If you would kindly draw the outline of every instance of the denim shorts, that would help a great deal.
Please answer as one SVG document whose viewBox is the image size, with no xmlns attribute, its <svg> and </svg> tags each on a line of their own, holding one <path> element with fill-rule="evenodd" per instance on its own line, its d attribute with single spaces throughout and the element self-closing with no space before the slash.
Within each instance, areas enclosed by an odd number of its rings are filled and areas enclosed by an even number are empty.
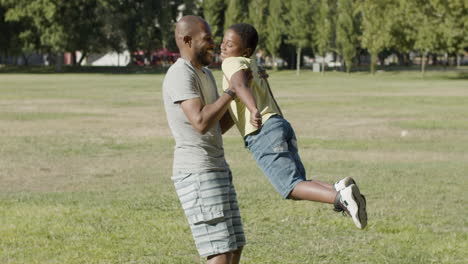
<svg viewBox="0 0 468 264">
<path fill-rule="evenodd" d="M 237 196 L 232 181 L 232 176 L 230 170 L 222 171 L 210 171 L 199 173 L 179 173 L 172 177 L 176 191 L 186 216 L 198 251 L 200 256 L 203 257 L 234 251 L 238 249 L 246 243 L 239 209 L 237 201 Z"/>
<path fill-rule="evenodd" d="M 279 115 L 275 115 L 267 120 L 260 129 L 256 133 L 245 136 L 245 144 L 252 154 L 257 164 L 277 191 L 283 198 L 287 198 L 291 192 L 298 183 L 306 180 L 306 173 L 298 152 L 297 141 L 294 131 L 289 122 Z"/>
</svg>

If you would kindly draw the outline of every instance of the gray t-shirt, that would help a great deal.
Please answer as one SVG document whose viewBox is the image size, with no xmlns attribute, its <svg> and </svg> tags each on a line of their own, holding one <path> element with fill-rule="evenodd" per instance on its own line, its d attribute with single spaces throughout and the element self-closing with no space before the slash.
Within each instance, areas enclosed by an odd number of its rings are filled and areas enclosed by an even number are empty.
<svg viewBox="0 0 468 264">
<path fill-rule="evenodd" d="M 228 165 L 225 161 L 221 129 L 219 123 L 213 126 L 208 132 L 203 135 L 194 129 L 182 109 L 180 103 L 185 100 L 201 97 L 203 104 L 210 104 L 216 101 L 219 96 L 217 90 L 215 81 L 211 71 L 206 68 L 199 70 L 193 67 L 191 63 L 181 58 L 179 58 L 169 69 L 163 81 L 163 96 L 166 114 L 169 125 L 176 142 L 174 153 L 173 170 L 174 175 L 181 173 L 199 172 L 222 169 L 226 169 Z"/>
</svg>

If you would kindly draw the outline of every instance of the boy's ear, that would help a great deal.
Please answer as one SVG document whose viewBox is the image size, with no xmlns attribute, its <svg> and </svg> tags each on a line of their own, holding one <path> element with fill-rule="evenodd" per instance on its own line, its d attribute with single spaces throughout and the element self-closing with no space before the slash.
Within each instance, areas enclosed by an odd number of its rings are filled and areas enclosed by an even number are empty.
<svg viewBox="0 0 468 264">
<path fill-rule="evenodd" d="M 252 54 L 252 49 L 250 48 L 246 48 L 245 51 L 244 56 L 246 57 L 250 57 Z"/>
</svg>

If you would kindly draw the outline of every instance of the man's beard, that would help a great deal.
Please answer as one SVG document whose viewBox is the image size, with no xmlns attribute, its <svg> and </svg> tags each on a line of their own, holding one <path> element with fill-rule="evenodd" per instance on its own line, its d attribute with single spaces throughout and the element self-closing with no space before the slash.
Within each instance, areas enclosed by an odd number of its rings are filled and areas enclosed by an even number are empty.
<svg viewBox="0 0 468 264">
<path fill-rule="evenodd" d="M 210 65 L 212 61 L 212 57 L 210 55 L 208 60 L 207 55 L 208 57 L 208 52 L 206 48 L 202 48 L 197 54 L 197 59 L 203 66 L 207 66 Z"/>
</svg>

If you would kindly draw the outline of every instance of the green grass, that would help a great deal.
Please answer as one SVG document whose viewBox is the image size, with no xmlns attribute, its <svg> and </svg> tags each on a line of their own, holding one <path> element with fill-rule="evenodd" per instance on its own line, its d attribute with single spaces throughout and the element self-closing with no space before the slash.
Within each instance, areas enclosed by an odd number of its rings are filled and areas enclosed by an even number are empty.
<svg viewBox="0 0 468 264">
<path fill-rule="evenodd" d="M 232 169 L 248 243 L 243 254 L 243 263 L 467 263 L 468 241 L 467 203 L 468 171 L 468 87 L 464 72 L 428 72 L 424 79 L 418 72 L 397 72 L 379 73 L 374 76 L 362 73 L 344 74 L 339 73 L 315 74 L 304 71 L 298 78 L 292 71 L 270 72 L 270 82 L 287 118 L 295 128 L 303 161 L 310 178 L 331 182 L 346 176 L 355 177 L 368 202 L 369 224 L 364 231 L 356 229 L 350 219 L 332 212 L 330 206 L 317 203 L 282 200 L 256 166 L 235 130 L 229 131 L 224 138 L 227 159 Z M 189 229 L 170 179 L 174 143 L 166 122 L 162 101 L 161 87 L 163 75 L 49 74 L 1 74 L 0 79 L 0 264 L 25 263 L 204 263 L 197 255 Z M 220 71 L 214 74 L 220 80 Z"/>
</svg>

